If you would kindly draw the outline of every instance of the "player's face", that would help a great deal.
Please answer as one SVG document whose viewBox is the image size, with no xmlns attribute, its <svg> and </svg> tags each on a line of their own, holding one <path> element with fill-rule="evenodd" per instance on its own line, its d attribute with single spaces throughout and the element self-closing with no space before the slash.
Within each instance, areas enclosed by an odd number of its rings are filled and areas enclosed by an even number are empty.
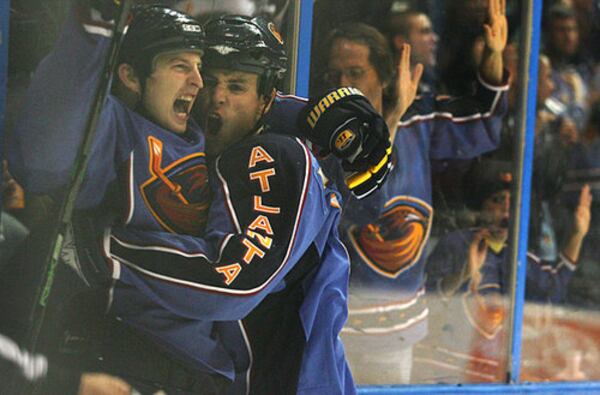
<svg viewBox="0 0 600 395">
<path fill-rule="evenodd" d="M 258 94 L 258 74 L 222 69 L 208 69 L 204 72 L 206 87 L 200 94 L 201 114 L 201 123 L 205 132 L 207 153 L 211 155 L 218 155 L 229 146 L 251 133 L 264 113 L 268 102 Z"/>
<path fill-rule="evenodd" d="M 383 85 L 375 69 L 369 60 L 369 49 L 367 45 L 346 39 L 341 38 L 334 41 L 329 55 L 328 68 L 326 75 L 326 81 L 332 88 L 336 87 L 349 86 L 359 89 L 380 112 L 383 92 Z"/>
<path fill-rule="evenodd" d="M 199 91 L 203 86 L 203 81 L 200 73 L 201 59 L 199 53 L 189 52 L 177 52 L 158 55 L 154 62 L 154 69 L 147 79 L 142 99 L 142 105 L 147 115 L 155 122 L 166 129 L 178 133 L 186 132 L 190 111 Z"/>
<path fill-rule="evenodd" d="M 503 190 L 495 193 L 486 199 L 484 200 L 481 215 L 483 224 L 488 227 L 494 237 L 499 238 L 506 239 L 508 232 L 508 226 L 510 211 L 510 199 L 511 195 L 509 190 Z"/>
<path fill-rule="evenodd" d="M 436 60 L 438 37 L 434 31 L 430 19 L 425 14 L 419 14 L 410 18 L 410 30 L 408 36 L 408 42 L 411 46 L 412 63 L 421 63 L 426 66 L 434 67 L 436 64 Z"/>
</svg>

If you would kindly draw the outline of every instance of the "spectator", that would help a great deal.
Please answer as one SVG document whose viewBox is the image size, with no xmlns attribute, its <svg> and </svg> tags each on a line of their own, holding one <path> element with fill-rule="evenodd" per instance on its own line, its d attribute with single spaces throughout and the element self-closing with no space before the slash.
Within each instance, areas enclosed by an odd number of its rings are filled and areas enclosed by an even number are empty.
<svg viewBox="0 0 600 395">
<path fill-rule="evenodd" d="M 581 129 L 587 113 L 588 107 L 586 100 L 593 73 L 591 59 L 585 52 L 580 43 L 579 27 L 575 12 L 572 8 L 561 4 L 556 4 L 548 10 L 545 20 L 545 28 L 543 32 L 544 44 L 544 51 L 549 57 L 553 67 L 552 76 L 555 86 L 554 96 L 561 102 L 566 104 L 569 115 L 575 121 L 577 126 Z"/>
<path fill-rule="evenodd" d="M 576 202 L 576 192 L 585 184 L 589 184 L 595 201 L 592 207 L 592 214 L 596 219 L 600 212 L 600 187 L 600 100 L 592 104 L 590 111 L 590 116 L 579 141 L 573 148 L 571 152 L 570 164 L 562 192 L 563 204 L 571 208 Z M 600 275 L 597 264 L 600 253 L 600 227 L 598 221 L 594 221 L 591 226 L 590 233 L 583 248 L 582 255 L 583 262 L 590 262 L 576 273 L 569 291 L 569 301 L 580 306 L 595 306 L 600 300 L 600 294 L 595 284 Z"/>
<path fill-rule="evenodd" d="M 439 39 L 433 28 L 431 21 L 425 13 L 411 10 L 407 10 L 399 13 L 394 13 L 390 15 L 386 32 L 391 42 L 394 53 L 398 60 L 405 42 L 411 46 L 411 70 L 414 74 L 414 69 L 418 63 L 424 65 L 424 72 L 419 85 L 419 93 L 434 93 L 437 79 L 436 67 L 437 63 L 437 46 Z"/>
<path fill-rule="evenodd" d="M 434 362 L 420 367 L 430 369 L 437 365 L 435 361 L 446 361 L 454 353 L 465 354 L 470 362 L 468 366 L 471 381 L 501 381 L 504 377 L 502 330 L 508 308 L 507 301 L 510 256 L 506 245 L 510 215 L 510 190 L 512 179 L 509 163 L 487 160 L 477 164 L 470 173 L 466 194 L 469 206 L 479 212 L 478 222 L 476 228 L 456 230 L 443 236 L 427 259 L 427 288 L 432 314 L 431 321 L 436 323 L 431 335 L 426 341 L 427 356 L 420 360 Z M 559 302 L 564 301 L 569 280 L 578 263 L 583 240 L 589 230 L 591 198 L 589 185 L 581 189 L 578 207 L 573 214 L 574 225 L 563 251 L 555 261 L 545 261 L 533 252 L 527 253 L 527 273 L 526 296 L 527 300 Z M 464 374 L 459 365 L 436 374 L 446 378 Z M 459 363 L 455 358 L 450 358 L 455 363 Z"/>
<path fill-rule="evenodd" d="M 539 256 L 546 260 L 556 260 L 559 251 L 558 245 L 563 233 L 557 220 L 562 214 L 562 207 L 565 203 L 560 202 L 560 191 L 565 180 L 569 164 L 570 153 L 573 146 L 578 139 L 578 132 L 573 122 L 566 113 L 566 107 L 552 96 L 555 86 L 551 75 L 552 71 L 550 60 L 545 54 L 540 54 L 538 70 L 537 101 L 537 115 L 534 144 L 534 163 L 532 185 L 531 213 L 529 245 Z M 501 147 L 486 156 L 503 161 L 514 161 L 514 148 L 518 137 L 515 133 L 517 129 L 514 118 L 515 112 L 511 110 L 505 119 Z M 509 94 L 509 108 L 514 110 L 515 96 Z M 517 86 L 519 82 L 518 73 L 512 81 L 513 87 Z M 516 65 L 518 58 L 515 54 L 508 64 Z"/>
<path fill-rule="evenodd" d="M 358 383 L 374 384 L 408 383 L 411 375 L 412 346 L 425 336 L 427 329 L 427 311 L 423 296 L 424 259 L 422 255 L 430 234 L 433 211 L 431 204 L 430 163 L 432 158 L 470 158 L 497 147 L 504 102 L 503 93 L 506 89 L 502 66 L 502 54 L 506 38 L 506 22 L 498 1 L 492 2 L 494 35 L 490 34 L 486 39 L 487 52 L 480 69 L 483 80 L 477 95 L 463 98 L 435 100 L 430 96 L 418 97 L 409 108 L 419 74 L 411 77 L 408 44 L 403 51 L 396 90 L 399 101 L 387 111 L 389 125 L 395 125 L 394 115 L 403 116 L 392 132 L 394 167 L 382 189 L 363 201 L 349 200 L 342 222 L 342 232 L 350 252 L 352 267 L 349 307 L 349 321 L 342 333 L 350 365 Z M 382 98 L 384 86 L 389 80 L 392 61 L 390 52 L 382 35 L 369 26 L 355 24 L 342 26 L 332 32 L 325 42 L 329 84 L 334 85 L 350 84 L 364 92 L 378 111 L 386 113 Z M 455 122 L 466 118 L 469 122 Z"/>
</svg>

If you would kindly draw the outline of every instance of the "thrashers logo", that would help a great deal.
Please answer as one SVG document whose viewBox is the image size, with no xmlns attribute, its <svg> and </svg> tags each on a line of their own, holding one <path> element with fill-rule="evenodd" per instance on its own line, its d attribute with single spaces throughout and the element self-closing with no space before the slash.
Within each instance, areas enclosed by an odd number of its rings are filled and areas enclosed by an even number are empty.
<svg viewBox="0 0 600 395">
<path fill-rule="evenodd" d="M 350 236 L 356 250 L 361 256 L 367 265 L 380 274 L 387 277 L 394 278 L 404 271 L 413 266 L 420 258 L 424 247 L 428 239 L 432 220 L 432 208 L 426 203 L 418 199 L 409 197 L 397 197 L 385 205 L 393 207 L 388 210 L 374 223 L 358 228 L 352 228 Z"/>
<path fill-rule="evenodd" d="M 208 178 L 206 165 L 197 161 L 198 157 L 203 156 L 203 153 L 191 155 L 175 162 L 164 168 L 162 167 L 163 147 L 162 142 L 151 135 L 148 139 L 149 151 L 149 170 L 151 177 L 140 186 L 142 196 L 148 208 L 157 221 L 169 232 L 193 235 L 199 235 L 203 234 L 207 220 L 210 203 L 210 190 L 207 182 Z"/>
</svg>

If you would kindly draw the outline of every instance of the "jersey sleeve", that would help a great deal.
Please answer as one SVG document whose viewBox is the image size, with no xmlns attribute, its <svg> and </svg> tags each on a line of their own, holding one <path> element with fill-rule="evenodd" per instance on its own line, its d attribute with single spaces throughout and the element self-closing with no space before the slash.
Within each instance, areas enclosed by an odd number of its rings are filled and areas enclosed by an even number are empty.
<svg viewBox="0 0 600 395">
<path fill-rule="evenodd" d="M 211 206 L 208 231 L 204 238 L 158 232 L 128 231 L 120 234 L 116 232 L 110 237 L 108 254 L 116 267 L 115 276 L 178 315 L 208 320 L 233 320 L 243 318 L 269 293 L 283 289 L 286 275 L 295 267 L 305 264 L 308 271 L 318 260 L 318 255 L 323 249 L 329 232 L 336 227 L 339 211 L 331 201 L 332 196 L 324 192 L 318 169 L 306 146 L 291 137 L 269 135 L 248 140 L 225 152 L 217 161 L 214 181 L 219 190 Z"/>
<path fill-rule="evenodd" d="M 38 66 L 27 92 L 14 129 L 8 135 L 8 158 L 11 171 L 20 184 L 30 192 L 45 193 L 63 190 L 69 179 L 78 149 L 82 141 L 87 119 L 92 106 L 102 67 L 110 42 L 110 30 L 106 27 L 83 24 L 75 9 L 70 15 L 53 50 Z M 105 105 L 100 117 L 88 167 L 97 169 L 92 179 L 88 178 L 84 187 L 89 197 L 82 200 L 88 203 L 79 206 L 94 205 L 100 197 L 109 179 L 115 178 L 114 163 L 117 140 L 127 136 L 118 136 L 114 106 Z"/>
<path fill-rule="evenodd" d="M 404 116 L 399 124 L 399 132 L 405 127 L 427 127 L 431 136 L 430 159 L 470 159 L 497 148 L 499 144 L 502 126 L 502 119 L 507 107 L 506 93 L 508 89 L 508 74 L 503 80 L 507 83 L 500 86 L 492 86 L 484 82 L 479 78 L 475 94 L 457 97 L 435 98 L 428 96 L 415 101 Z"/>
<path fill-rule="evenodd" d="M 298 96 L 290 95 L 284 95 L 278 92 L 271 108 L 265 115 L 264 122 L 268 129 L 275 131 L 279 133 L 300 138 L 304 140 L 306 137 L 302 133 L 298 126 L 297 117 L 307 104 L 307 99 Z"/>
<path fill-rule="evenodd" d="M 527 252 L 526 299 L 543 302 L 559 302 L 565 299 L 568 284 L 576 267 L 568 258 L 561 253 L 556 262 L 550 262 L 542 260 L 531 252 Z"/>
</svg>

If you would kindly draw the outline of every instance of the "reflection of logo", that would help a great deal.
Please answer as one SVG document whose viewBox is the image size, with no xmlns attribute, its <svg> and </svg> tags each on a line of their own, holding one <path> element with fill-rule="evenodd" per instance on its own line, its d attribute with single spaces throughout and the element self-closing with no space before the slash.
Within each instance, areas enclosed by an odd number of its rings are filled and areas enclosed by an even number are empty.
<svg viewBox="0 0 600 395">
<path fill-rule="evenodd" d="M 268 22 L 268 28 L 271 33 L 278 42 L 282 45 L 284 44 L 281 34 L 279 33 L 274 24 L 270 22 L 269 24 Z"/>
<path fill-rule="evenodd" d="M 207 182 L 207 169 L 205 163 L 197 163 L 197 159 L 204 154 L 195 154 L 181 159 L 162 169 L 162 142 L 154 137 L 149 137 L 149 169 L 152 177 L 140 187 L 141 193 L 147 206 L 157 221 L 169 232 L 196 235 L 201 235 L 207 222 L 208 210 L 210 203 L 210 192 Z"/>
<path fill-rule="evenodd" d="M 340 133 L 335 139 L 335 147 L 338 151 L 342 152 L 353 142 L 356 137 L 356 135 L 353 131 L 349 129 L 346 129 Z"/>
<path fill-rule="evenodd" d="M 387 203 L 385 207 L 394 205 L 388 210 L 374 223 L 358 228 L 350 229 L 351 240 L 356 250 L 370 267 L 378 273 L 387 277 L 394 278 L 404 271 L 411 267 L 418 261 L 429 236 L 432 217 L 432 208 L 426 203 L 418 199 L 410 197 L 398 197 Z"/>
<path fill-rule="evenodd" d="M 499 288 L 498 284 L 488 284 L 478 288 L 476 295 L 470 292 L 464 294 L 462 300 L 463 306 L 468 322 L 483 336 L 487 339 L 492 339 L 499 333 L 503 326 L 504 320 L 506 315 L 506 311 L 502 297 L 499 293 Z M 480 291 L 484 292 L 482 295 Z"/>
</svg>

